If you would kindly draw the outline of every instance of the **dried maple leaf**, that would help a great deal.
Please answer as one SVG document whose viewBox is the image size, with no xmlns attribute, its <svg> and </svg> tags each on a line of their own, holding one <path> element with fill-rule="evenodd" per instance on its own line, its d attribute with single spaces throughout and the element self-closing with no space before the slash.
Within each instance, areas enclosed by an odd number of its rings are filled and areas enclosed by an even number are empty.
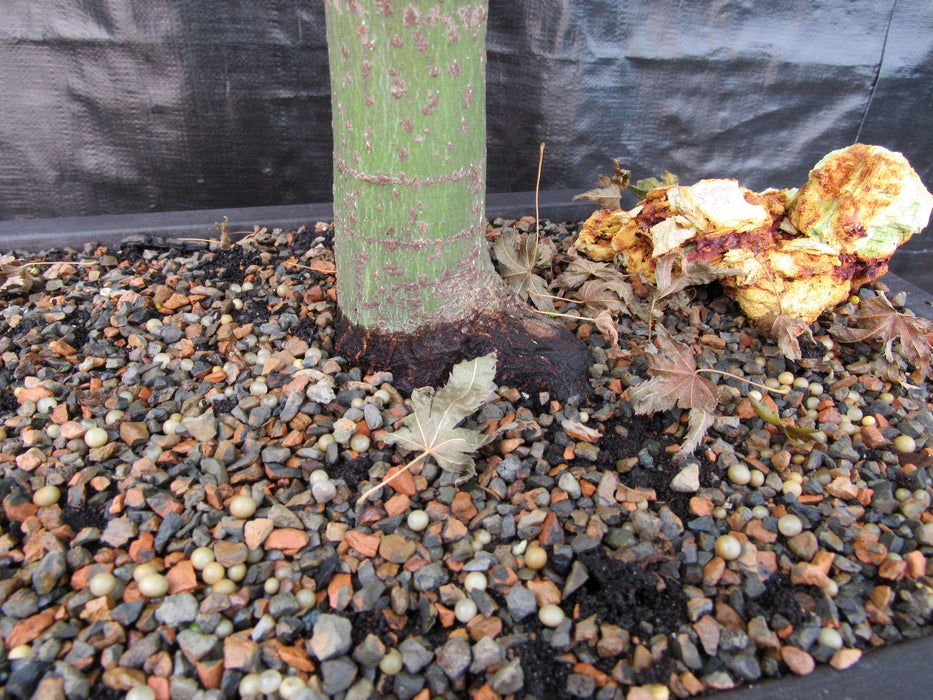
<svg viewBox="0 0 933 700">
<path fill-rule="evenodd" d="M 608 310 L 602 310 L 594 319 L 596 327 L 602 335 L 610 344 L 609 356 L 614 358 L 622 355 L 622 351 L 619 344 L 619 339 L 618 330 L 611 314 Z"/>
<path fill-rule="evenodd" d="M 571 249 L 571 260 L 555 281 L 557 287 L 564 290 L 571 290 L 579 287 L 590 278 L 610 280 L 625 280 L 625 276 L 609 263 L 595 262 L 579 255 L 575 249 Z"/>
<path fill-rule="evenodd" d="M 798 339 L 802 335 L 807 336 L 811 342 L 815 342 L 809 327 L 802 318 L 769 312 L 759 320 L 757 324 L 759 328 L 777 342 L 781 353 L 789 360 L 796 361 L 801 359 L 802 354 Z"/>
<path fill-rule="evenodd" d="M 553 312 L 554 308 L 546 280 L 533 271 L 537 268 L 548 268 L 556 250 L 550 240 L 529 235 L 523 237 L 514 229 L 502 229 L 493 247 L 499 266 L 499 274 L 508 285 L 522 297 L 531 301 L 539 310 Z"/>
<path fill-rule="evenodd" d="M 861 301 L 856 328 L 837 326 L 831 328 L 832 334 L 842 342 L 862 342 L 870 340 L 879 340 L 883 342 L 883 354 L 888 363 L 894 363 L 893 343 L 899 341 L 903 356 L 919 368 L 924 377 L 928 376 L 930 371 L 931 347 L 925 334 L 933 329 L 933 321 L 898 312 L 883 293 L 879 292 L 877 296 Z"/>
<path fill-rule="evenodd" d="M 630 186 L 629 190 L 638 197 L 644 199 L 649 191 L 658 187 L 679 185 L 679 181 L 677 176 L 665 170 L 662 175 L 661 179 L 653 177 L 638 180 L 635 184 Z"/>
<path fill-rule="evenodd" d="M 573 299 L 582 304 L 587 311 L 595 315 L 603 311 L 608 311 L 612 313 L 624 313 L 631 314 L 633 308 L 639 305 L 630 284 L 622 280 L 607 280 L 595 279 L 585 282 Z"/>
<path fill-rule="evenodd" d="M 496 357 L 493 353 L 455 365 L 445 386 L 438 391 L 428 388 L 415 389 L 411 397 L 413 411 L 402 420 L 403 427 L 383 436 L 383 441 L 420 454 L 414 461 L 431 457 L 442 469 L 466 476 L 475 474 L 475 466 L 471 454 L 492 438 L 478 431 L 456 426 L 464 419 L 493 397 Z"/>
<path fill-rule="evenodd" d="M 687 262 L 681 253 L 676 252 L 665 255 L 658 259 L 655 267 L 656 291 L 652 298 L 651 306 L 648 313 L 649 325 L 649 340 L 651 331 L 651 324 L 655 316 L 675 295 L 691 286 L 708 284 L 721 277 L 739 274 L 738 269 L 718 267 L 703 261 Z M 686 304 L 680 303 L 674 307 L 681 308 Z"/>
<path fill-rule="evenodd" d="M 10 255 L 2 255 L 0 258 L 0 294 L 27 294 L 31 289 L 35 281 L 35 277 L 31 274 L 25 265 L 21 265 L 16 264 L 16 258 Z"/>
<path fill-rule="evenodd" d="M 614 172 L 613 176 L 598 175 L 596 188 L 574 196 L 571 201 L 582 199 L 594 202 L 602 208 L 616 210 L 621 208 L 621 194 L 629 185 L 631 175 L 630 171 L 621 168 L 618 160 L 613 160 Z"/>
<path fill-rule="evenodd" d="M 659 326 L 657 332 L 657 343 L 659 352 L 647 352 L 648 373 L 652 378 L 629 390 L 629 398 L 636 414 L 646 414 L 670 410 L 675 406 L 690 411 L 688 419 L 688 431 L 680 451 L 690 454 L 697 448 L 714 421 L 717 402 L 713 383 L 698 373 L 694 356 L 689 347 L 673 338 L 663 326 Z"/>
</svg>

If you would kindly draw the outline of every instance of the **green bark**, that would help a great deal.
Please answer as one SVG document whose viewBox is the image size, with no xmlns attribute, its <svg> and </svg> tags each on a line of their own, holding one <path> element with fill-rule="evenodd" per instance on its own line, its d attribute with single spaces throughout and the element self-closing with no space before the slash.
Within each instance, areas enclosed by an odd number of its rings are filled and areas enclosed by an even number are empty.
<svg viewBox="0 0 933 700">
<path fill-rule="evenodd" d="M 338 302 L 348 321 L 364 328 L 404 333 L 467 317 L 471 312 L 489 305 L 500 289 L 485 243 L 485 42 L 487 3 L 479 0 L 325 0 L 333 109 L 335 234 Z"/>
</svg>

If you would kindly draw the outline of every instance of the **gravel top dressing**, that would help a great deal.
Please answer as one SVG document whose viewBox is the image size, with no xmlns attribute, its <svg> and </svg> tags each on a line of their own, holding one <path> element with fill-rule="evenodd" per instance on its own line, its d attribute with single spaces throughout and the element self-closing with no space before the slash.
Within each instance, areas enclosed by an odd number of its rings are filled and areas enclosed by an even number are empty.
<svg viewBox="0 0 933 700">
<path fill-rule="evenodd" d="M 855 328 L 860 308 L 885 290 L 876 283 L 812 325 L 797 362 L 787 361 L 775 342 L 751 326 L 717 284 L 687 288 L 658 305 L 650 323 L 617 304 L 598 319 L 599 298 L 556 299 L 553 308 L 590 350 L 592 399 L 567 402 L 502 386 L 462 426 L 494 437 L 474 455 L 478 475 L 462 482 L 430 461 L 402 473 L 359 505 L 357 499 L 415 456 L 384 440 L 412 410 L 387 373 L 366 376 L 333 353 L 334 267 L 329 224 L 291 232 L 260 230 L 229 246 L 186 240 L 13 254 L 0 271 L 0 697 L 173 699 L 239 697 L 323 698 L 687 698 L 810 672 L 823 664 L 847 670 L 872 649 L 928 634 L 933 605 L 927 559 L 933 554 L 931 402 L 927 372 L 904 342 L 926 343 L 928 336 L 898 314 L 907 335 L 842 343 L 831 327 Z M 714 394 L 701 431 L 684 403 L 637 415 L 629 394 L 657 375 L 655 347 L 680 348 Z M 576 225 L 543 224 L 556 253 L 539 275 L 551 291 L 570 263 Z M 534 235 L 533 219 L 492 223 L 490 244 L 507 229 Z M 650 289 L 633 281 L 631 305 L 649 301 Z M 903 313 L 903 293 L 888 298 Z"/>
</svg>

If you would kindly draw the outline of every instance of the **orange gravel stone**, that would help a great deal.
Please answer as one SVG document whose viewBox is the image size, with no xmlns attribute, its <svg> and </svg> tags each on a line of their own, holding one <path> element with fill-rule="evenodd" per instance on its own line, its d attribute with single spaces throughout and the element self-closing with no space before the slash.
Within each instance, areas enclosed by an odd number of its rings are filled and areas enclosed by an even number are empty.
<svg viewBox="0 0 933 700">
<path fill-rule="evenodd" d="M 191 591 L 197 589 L 199 585 L 196 572 L 190 560 L 187 559 L 180 562 L 167 571 L 165 575 L 169 585 L 169 594 L 174 594 Z"/>
<path fill-rule="evenodd" d="M 411 502 L 410 497 L 404 494 L 398 493 L 387 500 L 384 505 L 388 517 L 399 515 L 407 511 L 410 507 Z"/>
<path fill-rule="evenodd" d="M 303 648 L 296 646 L 283 646 L 278 649 L 279 658 L 289 667 L 297 669 L 299 671 L 310 673 L 315 670 L 315 665 Z"/>
<path fill-rule="evenodd" d="M 132 560 L 137 563 L 143 563 L 151 560 L 156 555 L 153 548 L 154 540 L 154 536 L 149 532 L 141 532 L 131 543 L 129 549 L 129 555 Z"/>
<path fill-rule="evenodd" d="M 533 592 L 538 606 L 541 607 L 548 604 L 559 604 L 561 600 L 561 592 L 555 583 L 547 579 L 536 578 L 526 582 L 527 588 Z"/>
<path fill-rule="evenodd" d="M 496 616 L 485 618 L 481 615 L 477 615 L 467 623 L 467 629 L 473 641 L 477 642 L 486 636 L 494 640 L 501 633 L 503 625 L 502 620 Z"/>
<path fill-rule="evenodd" d="M 451 511 L 455 517 L 464 522 L 467 523 L 478 514 L 478 509 L 474 506 L 470 493 L 466 491 L 459 491 L 454 498 L 451 504 Z"/>
<path fill-rule="evenodd" d="M 272 520 L 268 518 L 255 518 L 246 522 L 244 526 L 244 541 L 249 549 L 256 549 L 262 545 L 275 528 Z"/>
<path fill-rule="evenodd" d="M 781 648 L 781 656 L 785 663 L 792 672 L 798 675 L 807 675 L 815 670 L 815 662 L 812 656 L 807 652 L 796 647 L 787 645 Z"/>
<path fill-rule="evenodd" d="M 305 531 L 292 528 L 280 528 L 282 529 L 273 530 L 265 540 L 263 545 L 266 550 L 281 550 L 287 554 L 297 554 L 298 551 L 308 544 L 309 538 Z"/>
<path fill-rule="evenodd" d="M 854 665 L 860 660 L 862 653 L 860 650 L 851 648 L 844 648 L 836 651 L 830 659 L 829 663 L 835 670 L 840 671 L 844 670 Z"/>
<path fill-rule="evenodd" d="M 356 530 L 348 530 L 345 535 L 344 541 L 352 548 L 362 555 L 371 558 L 377 555 L 381 537 L 377 535 L 368 535 Z"/>
<path fill-rule="evenodd" d="M 387 471 L 387 477 L 395 477 L 387 484 L 397 492 L 410 496 L 414 495 L 417 491 L 415 484 L 414 478 L 410 471 L 406 470 L 397 476 L 393 476 L 399 473 L 400 467 L 393 467 Z"/>
<path fill-rule="evenodd" d="M 907 563 L 907 574 L 909 578 L 914 579 L 926 575 L 927 569 L 927 562 L 925 557 L 920 551 L 914 550 L 906 555 L 905 559 Z"/>
<path fill-rule="evenodd" d="M 223 650 L 223 664 L 225 669 L 248 669 L 252 661 L 258 652 L 258 644 L 247 638 L 237 635 L 230 635 L 224 639 Z"/>
<path fill-rule="evenodd" d="M 7 649 L 11 649 L 17 646 L 30 643 L 35 639 L 54 622 L 54 615 L 48 611 L 38 613 L 17 622 L 6 638 L 5 643 Z"/>
</svg>

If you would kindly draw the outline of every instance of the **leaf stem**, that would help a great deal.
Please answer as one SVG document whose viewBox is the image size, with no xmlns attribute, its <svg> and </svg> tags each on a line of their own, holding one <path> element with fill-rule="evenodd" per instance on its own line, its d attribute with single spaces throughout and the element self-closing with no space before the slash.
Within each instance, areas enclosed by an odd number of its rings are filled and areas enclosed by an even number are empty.
<svg viewBox="0 0 933 700">
<path fill-rule="evenodd" d="M 782 395 L 786 395 L 790 392 L 789 388 L 785 387 L 778 389 L 773 388 L 731 373 L 710 368 L 698 368 L 696 372 L 703 372 L 715 374 L 735 379 L 746 383 L 766 391 Z"/>
<path fill-rule="evenodd" d="M 417 456 L 393 474 L 382 479 L 379 484 L 369 489 L 360 496 L 357 502 L 357 507 L 363 503 L 374 493 L 388 485 L 403 473 L 410 470 L 414 465 L 428 456 L 428 451 L 424 451 Z"/>
</svg>

